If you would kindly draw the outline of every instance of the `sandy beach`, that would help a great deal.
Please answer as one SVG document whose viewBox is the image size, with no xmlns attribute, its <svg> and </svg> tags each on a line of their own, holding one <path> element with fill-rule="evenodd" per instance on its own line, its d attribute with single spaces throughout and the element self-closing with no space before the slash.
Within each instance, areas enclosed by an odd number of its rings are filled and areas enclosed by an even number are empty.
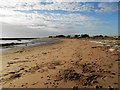
<svg viewBox="0 0 120 90">
<path fill-rule="evenodd" d="M 111 51 L 109 50 L 110 46 L 102 46 L 102 45 L 98 43 L 90 42 L 89 40 L 71 39 L 60 39 L 60 42 L 52 44 L 37 46 L 26 48 L 20 48 L 3 52 L 2 55 L 2 65 L 3 67 L 2 72 L 2 76 L 0 79 L 2 82 L 2 87 L 5 88 L 118 88 L 118 64 L 119 60 L 117 51 Z"/>
</svg>

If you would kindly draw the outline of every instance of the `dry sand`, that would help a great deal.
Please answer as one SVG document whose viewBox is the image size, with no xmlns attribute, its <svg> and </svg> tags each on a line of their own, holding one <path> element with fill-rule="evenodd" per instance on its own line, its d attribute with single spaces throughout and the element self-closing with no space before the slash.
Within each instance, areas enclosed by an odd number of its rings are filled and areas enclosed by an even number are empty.
<svg viewBox="0 0 120 90">
<path fill-rule="evenodd" d="M 100 46 L 99 44 L 94 43 L 87 40 L 69 39 L 61 39 L 61 42 L 53 44 L 41 46 L 17 49 L 4 52 L 3 52 L 2 56 L 3 64 L 3 72 L 2 70 L 3 75 L 1 79 L 3 86 L 3 88 L 74 88 L 104 88 L 109 88 L 113 87 L 114 88 L 118 88 L 118 63 L 119 61 L 118 56 L 118 52 L 115 51 L 111 52 L 109 51 L 109 47 L 104 46 Z"/>
</svg>

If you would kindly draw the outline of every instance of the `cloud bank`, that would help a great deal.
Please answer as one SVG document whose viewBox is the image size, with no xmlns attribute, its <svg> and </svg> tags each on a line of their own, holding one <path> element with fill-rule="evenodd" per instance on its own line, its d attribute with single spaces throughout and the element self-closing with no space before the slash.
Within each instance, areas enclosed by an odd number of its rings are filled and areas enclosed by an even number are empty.
<svg viewBox="0 0 120 90">
<path fill-rule="evenodd" d="M 46 32 L 61 33 L 76 33 L 83 32 L 79 30 L 86 30 L 91 29 L 89 31 L 97 29 L 103 28 L 103 25 L 109 23 L 109 22 L 102 20 L 98 17 L 96 17 L 92 14 L 97 14 L 114 13 L 118 12 L 118 3 L 116 2 L 112 2 L 112 0 L 109 1 L 111 2 L 81 2 L 83 1 L 79 2 L 72 2 L 72 0 L 69 3 L 68 1 L 64 2 L 61 0 L 33 0 L 0 0 L 0 23 L 5 23 L 13 25 L 23 25 L 27 27 L 29 29 L 35 29 L 43 33 L 44 31 Z"/>
</svg>

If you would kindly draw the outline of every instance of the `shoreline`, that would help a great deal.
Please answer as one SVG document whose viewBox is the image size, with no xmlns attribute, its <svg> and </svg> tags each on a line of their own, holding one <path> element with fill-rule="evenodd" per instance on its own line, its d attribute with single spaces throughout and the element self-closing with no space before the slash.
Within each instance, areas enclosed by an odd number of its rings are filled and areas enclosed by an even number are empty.
<svg viewBox="0 0 120 90">
<path fill-rule="evenodd" d="M 32 39 L 31 42 L 19 43 L 10 43 L 2 44 L 1 47 L 2 47 L 0 52 L 4 52 L 9 50 L 16 49 L 26 48 L 40 46 L 45 45 L 49 44 L 47 45 L 57 43 L 61 41 L 58 39 L 42 38 L 38 38 L 40 39 Z"/>
<path fill-rule="evenodd" d="M 75 87 L 82 88 L 97 88 L 95 87 L 110 88 L 108 87 L 118 88 L 118 63 L 119 61 L 118 56 L 118 52 L 116 51 L 112 51 L 108 50 L 112 47 L 102 46 L 101 47 L 99 43 L 90 42 L 90 40 L 67 39 L 59 39 L 60 41 L 56 43 L 52 44 L 43 45 L 32 47 L 16 50 L 12 50 L 8 52 L 4 52 L 2 56 L 3 62 L 3 75 L 2 79 L 4 88 L 71 88 Z"/>
</svg>

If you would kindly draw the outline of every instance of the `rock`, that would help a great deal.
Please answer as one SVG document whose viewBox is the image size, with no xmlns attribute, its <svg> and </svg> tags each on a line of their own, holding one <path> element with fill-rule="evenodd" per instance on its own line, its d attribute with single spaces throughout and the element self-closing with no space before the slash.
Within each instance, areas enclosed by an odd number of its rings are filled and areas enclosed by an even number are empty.
<svg viewBox="0 0 120 90">
<path fill-rule="evenodd" d="M 116 49 L 110 48 L 109 51 L 112 52 Z"/>
<path fill-rule="evenodd" d="M 86 65 L 83 65 L 83 72 L 90 72 L 91 71 L 91 67 Z"/>
<path fill-rule="evenodd" d="M 15 74 L 17 72 L 13 71 L 11 72 L 8 73 L 10 74 Z"/>
<path fill-rule="evenodd" d="M 35 82 L 31 85 L 35 85 L 39 82 Z"/>
<path fill-rule="evenodd" d="M 93 81 L 93 85 L 94 84 L 98 83 L 98 81 Z"/>
<path fill-rule="evenodd" d="M 73 81 L 77 80 L 81 80 L 80 79 L 82 75 L 78 73 L 73 69 L 66 69 L 65 71 L 64 69 L 63 75 L 60 76 L 60 78 L 66 80 L 64 81 L 68 80 L 72 81 L 75 80 Z"/>
<path fill-rule="evenodd" d="M 92 81 L 96 80 L 100 75 L 93 75 L 95 74 L 91 75 L 87 77 L 85 82 L 84 85 L 91 85 Z"/>
<path fill-rule="evenodd" d="M 114 61 L 120 61 L 120 58 L 119 58 Z"/>
<path fill-rule="evenodd" d="M 21 87 L 24 87 L 26 85 L 21 85 Z"/>
<path fill-rule="evenodd" d="M 19 69 L 22 70 L 24 70 L 24 68 Z"/>
<path fill-rule="evenodd" d="M 47 85 L 49 83 L 47 82 L 43 84 Z"/>
<path fill-rule="evenodd" d="M 44 54 L 48 54 L 46 53 L 41 53 Z"/>
<path fill-rule="evenodd" d="M 57 59 L 55 62 L 55 60 L 51 62 L 51 64 L 57 66 L 57 65 L 61 65 L 61 61 L 57 61 Z"/>
<path fill-rule="evenodd" d="M 14 74 L 10 76 L 10 79 L 13 79 L 21 77 L 21 73 L 17 73 L 19 74 Z"/>
<path fill-rule="evenodd" d="M 102 88 L 102 86 L 98 86 L 97 84 L 96 89 Z"/>
<path fill-rule="evenodd" d="M 113 90 L 115 89 L 110 86 L 108 86 L 109 90 Z"/>
<path fill-rule="evenodd" d="M 41 78 L 43 78 L 42 76 Z"/>
<path fill-rule="evenodd" d="M 111 73 L 113 75 L 117 75 L 115 73 Z"/>
<path fill-rule="evenodd" d="M 34 66 L 30 68 L 29 68 L 28 72 L 34 73 L 35 72 L 38 70 L 38 73 L 41 69 L 41 66 L 37 65 Z M 39 71 L 39 69 L 40 69 L 40 70 Z"/>
<path fill-rule="evenodd" d="M 92 46 L 91 48 L 98 48 L 96 46 Z"/>
<path fill-rule="evenodd" d="M 48 65 L 48 69 L 56 69 L 56 67 L 52 65 L 50 65 L 49 67 Z"/>
<path fill-rule="evenodd" d="M 74 86 L 72 90 L 78 90 L 78 86 Z"/>
</svg>

